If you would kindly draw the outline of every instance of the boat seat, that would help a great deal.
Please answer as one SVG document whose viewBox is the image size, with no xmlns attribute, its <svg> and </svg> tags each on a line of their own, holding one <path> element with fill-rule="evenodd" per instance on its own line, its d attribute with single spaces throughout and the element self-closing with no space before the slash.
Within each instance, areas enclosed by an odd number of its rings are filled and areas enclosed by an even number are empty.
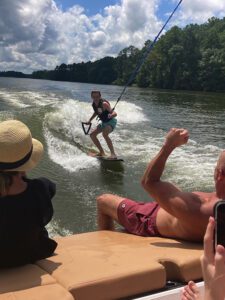
<svg viewBox="0 0 225 300">
<path fill-rule="evenodd" d="M 66 289 L 78 300 L 94 299 L 98 300 L 117 299 L 164 288 L 167 280 L 175 280 L 184 281 L 201 279 L 201 275 L 200 257 L 202 253 L 202 245 L 197 244 L 187 243 L 180 241 L 155 237 L 141 237 L 125 233 L 108 231 L 98 231 L 59 238 L 55 256 L 36 262 L 42 268 L 48 273 L 60 284 Z"/>
<path fill-rule="evenodd" d="M 29 264 L 22 267 L 6 269 L 0 269 L 0 300 L 50 300 L 72 300 L 74 299 L 70 293 L 56 282 L 56 280 L 42 269 L 36 265 Z"/>
</svg>

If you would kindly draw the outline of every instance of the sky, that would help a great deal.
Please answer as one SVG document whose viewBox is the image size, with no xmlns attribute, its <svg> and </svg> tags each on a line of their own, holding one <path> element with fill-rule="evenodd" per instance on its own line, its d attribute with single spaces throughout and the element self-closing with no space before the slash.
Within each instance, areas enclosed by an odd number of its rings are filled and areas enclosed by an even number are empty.
<svg viewBox="0 0 225 300">
<path fill-rule="evenodd" d="M 65 11 L 71 7 L 75 4 L 77 4 L 85 8 L 85 13 L 89 16 L 99 13 L 103 13 L 105 7 L 112 5 L 119 4 L 121 3 L 121 1 L 115 0 L 106 0 L 108 1 L 100 0 L 96 0 L 92 1 L 88 0 L 77 0 L 79 1 L 71 0 L 56 0 L 55 3 Z M 161 1 L 159 10 L 157 10 L 157 14 L 160 18 L 164 20 L 167 13 L 173 10 L 174 6 L 173 2 L 164 0 L 165 1 Z"/>
<path fill-rule="evenodd" d="M 131 45 L 141 48 L 146 40 L 154 38 L 171 12 L 180 0 L 55 0 L 0 0 L 0 71 L 15 70 L 30 73 L 36 70 L 53 69 L 62 63 L 74 63 L 92 61 L 108 56 L 117 56 L 122 49 Z M 167 30 L 172 26 L 177 25 L 182 27 L 191 23 L 201 24 L 213 16 L 221 18 L 225 16 L 225 0 L 184 0 L 166 29 Z"/>
</svg>

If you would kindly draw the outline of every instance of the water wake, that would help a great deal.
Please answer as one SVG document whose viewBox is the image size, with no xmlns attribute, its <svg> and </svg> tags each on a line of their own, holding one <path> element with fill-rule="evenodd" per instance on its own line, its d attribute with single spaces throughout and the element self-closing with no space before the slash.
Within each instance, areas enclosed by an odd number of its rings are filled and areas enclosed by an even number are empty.
<svg viewBox="0 0 225 300">
<path fill-rule="evenodd" d="M 82 169 L 91 168 L 100 164 L 96 160 L 86 155 L 94 147 L 89 136 L 85 136 L 82 129 L 81 124 L 82 121 L 87 121 L 93 113 L 90 103 L 81 102 L 70 99 L 59 105 L 55 111 L 46 114 L 44 124 L 44 132 L 48 147 L 49 156 L 55 163 L 59 164 L 66 169 L 73 172 Z M 126 148 L 123 148 L 123 144 L 122 141 L 124 133 L 123 129 L 126 125 L 137 124 L 148 120 L 143 113 L 141 108 L 131 103 L 123 102 L 120 108 L 118 119 L 118 126 L 113 136 L 118 152 L 122 153 L 126 155 Z M 98 122 L 94 119 L 92 127 L 93 129 L 97 126 Z M 103 146 L 107 149 L 105 141 L 101 139 Z"/>
<path fill-rule="evenodd" d="M 41 107 L 54 104 L 58 102 L 59 99 L 56 94 L 52 93 L 33 92 L 31 91 L 10 91 L 6 89 L 0 89 L 0 99 L 8 105 L 9 105 L 15 108 L 20 108 L 37 107 Z"/>
</svg>

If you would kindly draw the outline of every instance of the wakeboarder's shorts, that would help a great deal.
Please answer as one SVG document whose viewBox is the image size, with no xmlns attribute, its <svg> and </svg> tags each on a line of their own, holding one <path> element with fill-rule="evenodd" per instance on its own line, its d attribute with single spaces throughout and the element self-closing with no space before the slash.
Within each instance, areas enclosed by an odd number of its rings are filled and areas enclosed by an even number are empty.
<svg viewBox="0 0 225 300">
<path fill-rule="evenodd" d="M 120 224 L 125 227 L 126 230 L 130 233 L 141 236 L 160 236 L 156 224 L 156 219 L 158 211 L 160 207 L 159 207 L 158 203 L 154 202 L 136 202 L 129 199 L 125 199 L 121 201 L 117 210 L 118 219 Z"/>
<path fill-rule="evenodd" d="M 108 122 L 103 122 L 98 125 L 98 128 L 103 130 L 105 128 L 108 126 L 111 126 L 112 130 L 114 130 L 116 126 L 117 122 L 117 119 L 115 118 L 110 119 Z"/>
</svg>

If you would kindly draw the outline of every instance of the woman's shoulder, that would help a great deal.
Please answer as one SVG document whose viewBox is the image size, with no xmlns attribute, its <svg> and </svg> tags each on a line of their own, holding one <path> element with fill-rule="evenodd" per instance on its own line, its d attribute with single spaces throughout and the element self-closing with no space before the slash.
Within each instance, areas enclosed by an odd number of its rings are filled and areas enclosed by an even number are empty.
<svg viewBox="0 0 225 300">
<path fill-rule="evenodd" d="M 26 179 L 26 180 L 31 188 L 36 189 L 40 192 L 42 192 L 46 194 L 50 197 L 53 197 L 55 195 L 56 189 L 56 184 L 47 178 L 43 177 L 39 177 L 41 178 L 30 179 Z"/>
<path fill-rule="evenodd" d="M 109 104 L 111 103 L 107 100 L 102 98 L 101 100 L 103 104 Z"/>
<path fill-rule="evenodd" d="M 103 105 L 102 103 L 103 107 L 103 108 L 107 108 L 105 109 L 110 108 L 110 102 L 107 100 L 103 99 L 103 103 L 102 101 Z"/>
</svg>

